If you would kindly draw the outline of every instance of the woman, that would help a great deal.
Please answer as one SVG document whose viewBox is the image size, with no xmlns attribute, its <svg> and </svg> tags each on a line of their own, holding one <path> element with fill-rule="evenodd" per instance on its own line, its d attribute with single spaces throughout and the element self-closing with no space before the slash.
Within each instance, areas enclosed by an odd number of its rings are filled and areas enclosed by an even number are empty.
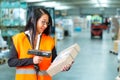
<svg viewBox="0 0 120 80">
<path fill-rule="evenodd" d="M 16 80 L 52 80 L 51 76 L 48 75 L 44 73 L 48 68 L 53 60 L 54 60 L 57 55 L 56 52 L 54 39 L 49 35 L 50 33 L 50 29 L 52 25 L 52 20 L 50 15 L 46 10 L 41 8 L 36 8 L 38 9 L 34 9 L 33 14 L 29 19 L 27 24 L 25 28 L 25 31 L 15 35 L 15 36 L 12 37 L 13 44 L 11 50 L 11 56 L 8 61 L 8 65 L 11 67 L 16 67 Z M 28 54 L 28 50 L 29 50 L 32 49 L 43 51 L 50 51 L 52 54 L 52 56 L 48 58 L 46 57 L 38 56 L 34 55 L 30 55 Z M 63 71 L 64 71 L 68 70 L 70 66 L 68 67 L 69 66 L 65 67 L 64 66 Z"/>
</svg>

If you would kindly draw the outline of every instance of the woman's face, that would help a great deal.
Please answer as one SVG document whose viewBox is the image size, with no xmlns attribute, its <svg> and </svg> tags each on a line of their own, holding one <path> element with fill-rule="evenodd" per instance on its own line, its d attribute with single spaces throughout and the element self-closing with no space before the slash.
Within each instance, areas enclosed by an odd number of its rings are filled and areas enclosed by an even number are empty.
<svg viewBox="0 0 120 80">
<path fill-rule="evenodd" d="M 37 22 L 37 26 L 36 30 L 37 28 L 36 32 L 37 30 L 36 34 L 39 34 L 43 32 L 47 27 L 49 23 L 49 18 L 47 14 L 43 14 L 38 20 Z"/>
</svg>

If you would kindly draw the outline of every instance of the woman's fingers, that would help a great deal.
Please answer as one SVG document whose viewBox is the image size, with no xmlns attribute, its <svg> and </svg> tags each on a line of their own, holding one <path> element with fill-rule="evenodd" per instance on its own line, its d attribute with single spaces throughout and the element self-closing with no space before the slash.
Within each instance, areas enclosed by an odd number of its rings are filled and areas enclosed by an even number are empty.
<svg viewBox="0 0 120 80">
<path fill-rule="evenodd" d="M 71 69 L 69 68 L 71 68 L 73 63 L 75 62 L 73 61 L 72 60 L 71 64 L 65 65 L 62 69 L 62 71 L 67 71 Z"/>
<path fill-rule="evenodd" d="M 34 64 L 38 64 L 38 63 L 42 62 L 43 58 L 44 57 L 38 56 L 34 56 L 33 58 L 33 62 Z"/>
</svg>

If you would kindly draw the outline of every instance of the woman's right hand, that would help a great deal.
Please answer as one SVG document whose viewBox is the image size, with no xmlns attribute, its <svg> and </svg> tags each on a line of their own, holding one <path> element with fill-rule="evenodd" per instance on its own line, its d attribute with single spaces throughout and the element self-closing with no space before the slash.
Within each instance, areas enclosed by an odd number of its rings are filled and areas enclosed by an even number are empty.
<svg viewBox="0 0 120 80">
<path fill-rule="evenodd" d="M 33 59 L 33 63 L 35 64 L 39 64 L 41 61 L 42 63 L 43 57 L 39 56 L 34 56 Z"/>
</svg>

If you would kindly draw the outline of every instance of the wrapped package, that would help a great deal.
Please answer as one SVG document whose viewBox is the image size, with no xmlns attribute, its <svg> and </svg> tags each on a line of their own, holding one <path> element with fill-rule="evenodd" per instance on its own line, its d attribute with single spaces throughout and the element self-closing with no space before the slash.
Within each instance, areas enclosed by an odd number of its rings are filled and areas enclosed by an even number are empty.
<svg viewBox="0 0 120 80">
<path fill-rule="evenodd" d="M 61 72 L 61 71 L 65 65 L 68 65 L 72 63 L 79 52 L 80 50 L 80 48 L 78 44 L 73 44 L 73 45 L 65 49 L 58 54 L 58 55 L 52 63 L 50 67 L 48 68 L 46 72 L 51 76 L 53 76 L 58 73 Z"/>
</svg>

